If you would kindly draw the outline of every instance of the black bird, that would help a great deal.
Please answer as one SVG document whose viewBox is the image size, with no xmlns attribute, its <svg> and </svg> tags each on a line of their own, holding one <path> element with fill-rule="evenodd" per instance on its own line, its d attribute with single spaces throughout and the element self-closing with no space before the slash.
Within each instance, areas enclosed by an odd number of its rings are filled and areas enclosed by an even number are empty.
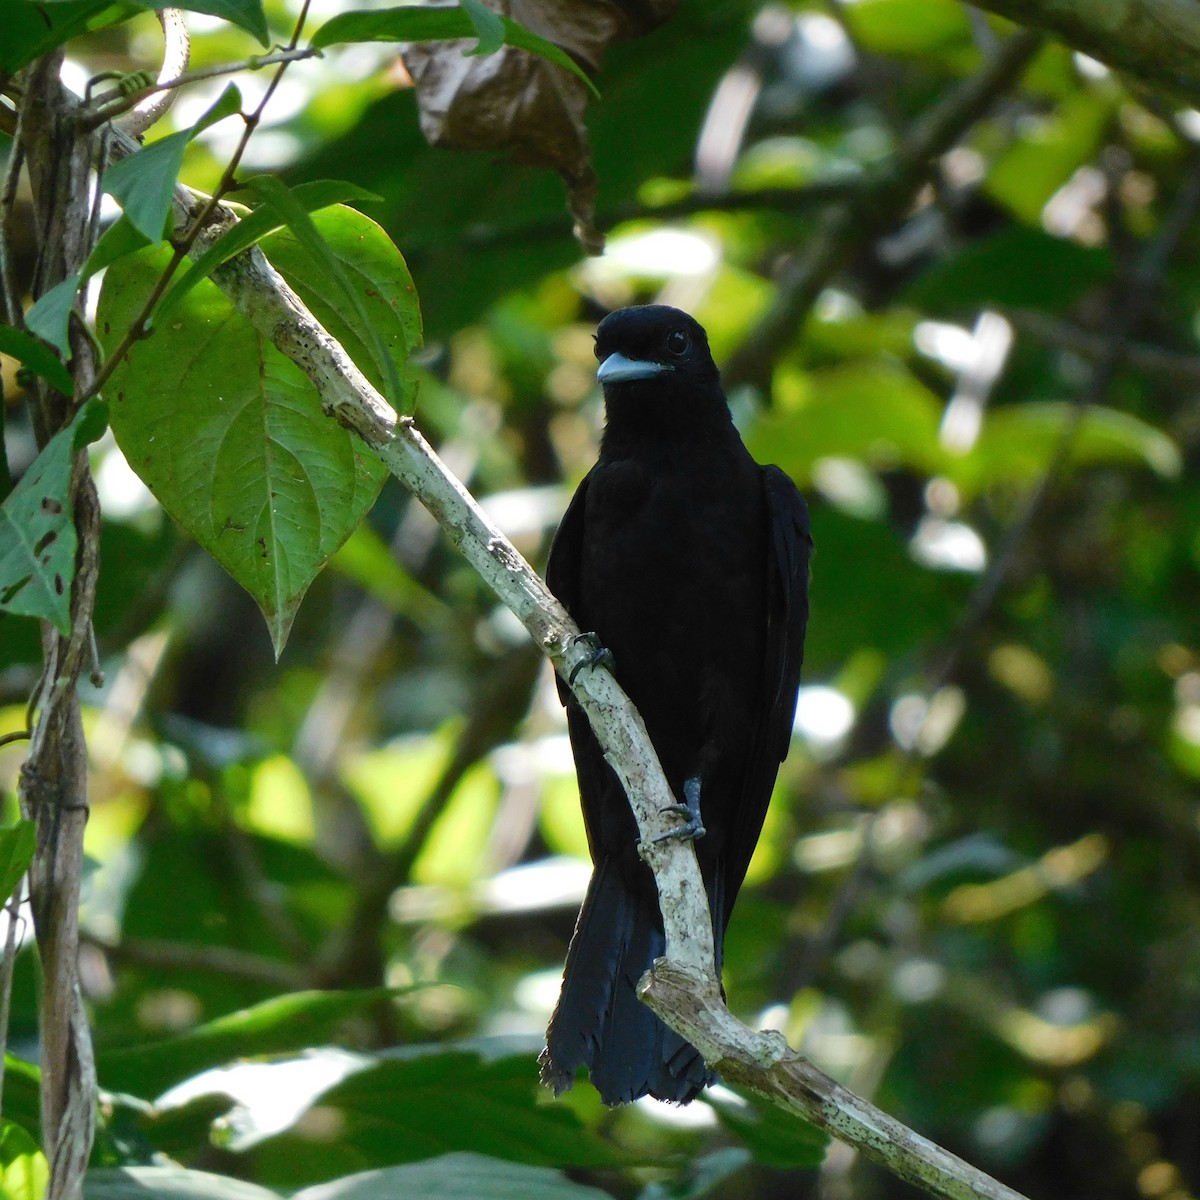
<svg viewBox="0 0 1200 1200">
<path fill-rule="evenodd" d="M 694 837 L 710 907 L 720 972 L 725 927 L 760 833 L 777 771 L 788 750 L 803 652 L 811 543 L 806 505 L 790 479 L 777 467 L 756 464 L 734 427 L 703 327 L 679 309 L 653 305 L 616 310 L 599 324 L 595 347 L 607 416 L 598 462 L 581 483 L 554 538 L 547 569 L 547 584 L 579 624 L 610 653 L 615 676 L 640 711 L 685 821 L 677 835 Z M 607 1105 L 645 1095 L 685 1104 L 714 1079 L 695 1048 L 669 1029 L 636 997 L 635 984 L 665 947 L 654 877 L 637 853 L 638 831 L 628 802 L 584 715 L 561 682 L 594 870 L 567 956 L 563 985 L 540 1061 L 543 1081 L 561 1093 L 583 1064 Z"/>
</svg>

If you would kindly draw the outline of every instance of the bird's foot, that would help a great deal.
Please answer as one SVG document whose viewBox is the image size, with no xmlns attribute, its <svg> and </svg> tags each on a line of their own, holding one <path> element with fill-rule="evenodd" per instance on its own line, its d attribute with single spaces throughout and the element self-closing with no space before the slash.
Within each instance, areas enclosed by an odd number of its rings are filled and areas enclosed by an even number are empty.
<svg viewBox="0 0 1200 1200">
<path fill-rule="evenodd" d="M 705 836 L 706 830 L 703 824 L 700 811 L 700 794 L 701 786 L 699 776 L 694 776 L 684 781 L 683 788 L 686 803 L 670 805 L 660 811 L 686 818 L 682 824 L 652 839 L 653 844 L 673 839 L 682 840 L 694 840 Z"/>
<path fill-rule="evenodd" d="M 574 666 L 569 675 L 569 683 L 573 685 L 581 671 L 602 665 L 612 671 L 616 663 L 610 650 L 602 644 L 596 631 L 578 634 L 573 643 L 582 643 L 589 648 L 589 656 Z"/>
</svg>

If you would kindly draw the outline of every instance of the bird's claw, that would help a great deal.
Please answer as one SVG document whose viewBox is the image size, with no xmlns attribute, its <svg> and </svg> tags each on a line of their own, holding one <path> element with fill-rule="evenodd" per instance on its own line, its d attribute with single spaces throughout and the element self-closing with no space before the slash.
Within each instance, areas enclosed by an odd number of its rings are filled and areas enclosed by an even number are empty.
<svg viewBox="0 0 1200 1200">
<path fill-rule="evenodd" d="M 697 776 L 685 780 L 683 787 L 686 802 L 667 806 L 659 811 L 686 818 L 682 824 L 651 839 L 652 845 L 668 840 L 695 840 L 706 835 L 706 830 L 703 824 L 700 811 L 700 781 Z"/>
<path fill-rule="evenodd" d="M 583 643 L 589 647 L 590 651 L 588 657 L 575 665 L 572 669 L 569 676 L 569 683 L 573 686 L 581 671 L 603 665 L 611 671 L 615 664 L 611 651 L 600 642 L 598 634 L 594 632 L 588 632 L 577 635 L 573 643 Z"/>
</svg>

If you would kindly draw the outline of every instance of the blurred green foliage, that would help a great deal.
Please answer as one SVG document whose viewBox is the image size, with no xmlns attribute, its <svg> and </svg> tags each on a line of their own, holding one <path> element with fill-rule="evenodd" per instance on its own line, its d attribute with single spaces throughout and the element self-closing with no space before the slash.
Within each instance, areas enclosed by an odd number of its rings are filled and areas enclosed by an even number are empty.
<svg viewBox="0 0 1200 1200">
<path fill-rule="evenodd" d="M 847 1085 L 1032 1197 L 1181 1199 L 1200 1192 L 1200 488 L 1194 468 L 1200 443 L 1200 236 L 1188 221 L 1160 267 L 1145 266 L 1196 174 L 1190 115 L 1050 43 L 884 222 L 884 237 L 859 232 L 763 368 L 771 390 L 736 389 L 734 413 L 756 455 L 785 466 L 809 496 L 817 546 L 806 679 L 796 737 L 729 938 L 724 984 L 737 1014 L 776 1027 Z M 548 674 L 515 625 L 394 482 L 308 592 L 279 665 L 254 604 L 153 504 L 107 440 L 94 454 L 105 517 L 97 632 L 108 683 L 86 695 L 93 772 L 83 969 L 107 1099 L 94 1195 L 125 1198 L 173 1179 L 174 1195 L 235 1196 L 226 1178 L 316 1196 L 471 1195 L 673 1197 L 904 1196 L 909 1187 L 724 1093 L 680 1111 L 650 1104 L 608 1113 L 585 1084 L 557 1102 L 537 1090 L 533 1066 L 587 870 L 563 723 Z M 923 112 L 981 66 L 1010 32 L 949 0 L 688 3 L 667 25 L 609 53 L 589 122 L 611 248 L 603 260 L 581 261 L 554 176 L 480 155 L 429 149 L 388 46 L 349 47 L 291 69 L 246 164 L 297 182 L 341 177 L 382 197 L 364 208 L 405 253 L 426 322 L 416 422 L 532 560 L 539 563 L 571 489 L 592 462 L 600 417 L 589 333 L 608 308 L 658 298 L 696 313 L 721 357 L 742 345 L 842 198 L 901 145 Z M 20 728 L 37 669 L 34 622 L 0 617 L 0 735 Z M 157 26 L 148 14 L 71 43 L 84 70 L 154 61 Z M 28 950 L 17 961 L 9 1052 L 34 1058 L 36 966 Z M 196 67 L 255 53 L 256 41 L 221 21 L 194 18 Z M 183 179 L 211 189 L 231 147 L 222 125 L 190 143 Z M 4 1115 L 36 1136 L 32 1068 L 9 1064 Z M 184 129 L 220 93 L 220 80 L 186 91 L 171 120 Z M 14 403 L 6 427 L 14 475 L 32 459 L 32 439 Z M 0 783 L 11 797 L 22 750 L 0 746 Z M 1135 295 L 1145 309 L 1126 340 L 1121 317 Z M 266 5 L 276 35 L 291 21 L 283 0 Z"/>
</svg>

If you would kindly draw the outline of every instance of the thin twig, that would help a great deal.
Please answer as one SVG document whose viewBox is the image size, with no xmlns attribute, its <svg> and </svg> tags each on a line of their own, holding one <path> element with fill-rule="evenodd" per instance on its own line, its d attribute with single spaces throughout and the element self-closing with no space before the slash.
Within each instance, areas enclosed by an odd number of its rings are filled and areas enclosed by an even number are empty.
<svg viewBox="0 0 1200 1200">
<path fill-rule="evenodd" d="M 113 372 L 136 342 L 147 335 L 149 319 L 174 275 L 225 196 L 236 186 L 236 172 L 250 140 L 261 121 L 264 110 L 276 91 L 291 60 L 283 59 L 278 62 L 277 68 L 257 106 L 249 115 L 243 114 L 244 130 L 214 192 L 203 204 L 180 238 L 173 242 L 173 254 L 123 338 L 109 355 L 98 373 L 87 398 L 100 393 Z M 287 49 L 294 50 L 302 33 L 311 0 L 304 0 Z"/>
<path fill-rule="evenodd" d="M 194 83 L 263 69 L 267 67 L 323 57 L 323 51 L 312 48 L 282 50 L 259 56 L 252 55 L 243 60 L 189 70 L 175 78 L 161 79 L 129 96 L 122 96 L 117 88 L 93 100 L 94 111 L 88 118 L 95 126 L 114 119 L 133 108 L 145 98 L 157 94 L 167 94 L 173 96 L 178 89 Z M 122 122 L 123 132 L 133 132 Z"/>
</svg>

